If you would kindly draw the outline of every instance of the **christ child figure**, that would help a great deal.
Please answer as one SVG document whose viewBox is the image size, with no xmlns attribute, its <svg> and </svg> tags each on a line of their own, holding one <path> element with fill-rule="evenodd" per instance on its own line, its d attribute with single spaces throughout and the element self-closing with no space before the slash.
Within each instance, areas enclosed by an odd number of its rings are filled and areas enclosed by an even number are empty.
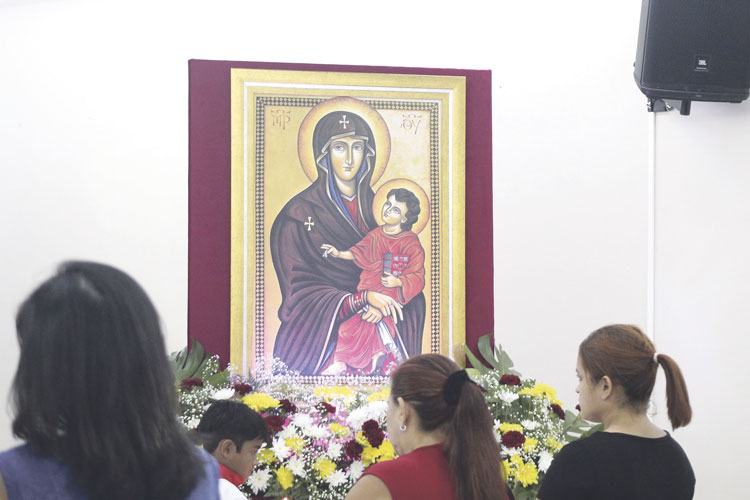
<svg viewBox="0 0 750 500">
<path fill-rule="evenodd" d="M 324 250 L 323 256 L 351 260 L 362 270 L 357 291 L 375 291 L 383 293 L 393 298 L 399 309 L 423 290 L 425 284 L 424 269 L 425 253 L 417 235 L 410 229 L 417 221 L 421 211 L 419 199 L 409 189 L 397 188 L 389 191 L 382 209 L 383 224 L 369 232 L 361 241 L 347 250 L 340 250 L 326 243 L 320 247 Z M 392 316 L 383 316 L 376 308 L 369 308 L 343 322 L 339 328 L 338 339 L 331 363 L 322 374 L 352 373 L 376 375 L 386 375 L 390 366 L 415 353 L 407 353 L 395 322 Z"/>
</svg>

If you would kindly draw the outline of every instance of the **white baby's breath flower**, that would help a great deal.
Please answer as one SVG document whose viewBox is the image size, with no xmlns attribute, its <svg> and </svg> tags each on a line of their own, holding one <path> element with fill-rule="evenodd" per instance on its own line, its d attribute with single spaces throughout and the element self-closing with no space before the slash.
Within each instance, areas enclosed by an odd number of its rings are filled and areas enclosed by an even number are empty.
<svg viewBox="0 0 750 500">
<path fill-rule="evenodd" d="M 271 472 L 266 469 L 256 469 L 250 476 L 246 482 L 250 487 L 253 493 L 257 495 L 257 494 L 266 490 L 269 482 L 271 478 Z"/>
<path fill-rule="evenodd" d="M 233 396 L 235 392 L 233 388 L 226 388 L 222 389 L 218 389 L 214 391 L 211 397 L 216 400 L 224 400 L 229 399 Z"/>
<path fill-rule="evenodd" d="M 539 456 L 539 470 L 543 472 L 547 471 L 553 459 L 553 455 L 547 450 L 543 450 Z"/>
<path fill-rule="evenodd" d="M 286 459 L 289 455 L 291 453 L 291 449 L 285 443 L 284 439 L 278 437 L 273 439 L 272 445 L 270 449 L 272 450 L 277 459 L 282 460 Z"/>
<path fill-rule="evenodd" d="M 365 467 L 363 463 L 358 460 L 352 462 L 349 468 L 349 472 L 348 473 L 352 481 L 356 481 L 360 478 L 364 471 Z"/>
<path fill-rule="evenodd" d="M 335 441 L 331 441 L 325 454 L 330 458 L 334 460 L 338 458 L 342 454 L 343 447 L 340 442 Z"/>
<path fill-rule="evenodd" d="M 306 477 L 305 462 L 300 458 L 296 456 L 290 458 L 286 465 L 289 470 L 295 475 L 302 478 Z"/>
<path fill-rule="evenodd" d="M 195 429 L 198 425 L 200 422 L 200 418 L 193 418 L 184 423 L 190 429 Z"/>
<path fill-rule="evenodd" d="M 344 483 L 347 481 L 347 476 L 345 472 L 339 469 L 330 474 L 325 480 L 333 487 L 335 487 Z"/>
</svg>

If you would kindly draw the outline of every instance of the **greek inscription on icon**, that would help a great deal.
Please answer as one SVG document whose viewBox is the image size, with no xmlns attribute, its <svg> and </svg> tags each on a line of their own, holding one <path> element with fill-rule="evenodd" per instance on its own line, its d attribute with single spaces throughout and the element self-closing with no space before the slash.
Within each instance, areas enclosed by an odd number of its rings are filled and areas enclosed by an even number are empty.
<svg viewBox="0 0 750 500">
<path fill-rule="evenodd" d="M 291 120 L 290 111 L 280 110 L 272 110 L 270 111 L 272 118 L 272 125 L 280 126 L 284 131 L 287 124 Z"/>
<path fill-rule="evenodd" d="M 403 115 L 403 119 L 401 127 L 407 131 L 413 131 L 415 135 L 416 135 L 422 120 L 422 115 L 411 113 Z"/>
</svg>

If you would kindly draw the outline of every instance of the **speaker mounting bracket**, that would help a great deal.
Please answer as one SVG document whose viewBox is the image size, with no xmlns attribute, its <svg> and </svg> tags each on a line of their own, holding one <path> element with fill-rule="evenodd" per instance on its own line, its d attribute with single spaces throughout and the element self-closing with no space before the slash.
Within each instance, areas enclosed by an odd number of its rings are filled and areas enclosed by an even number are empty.
<svg viewBox="0 0 750 500">
<path fill-rule="evenodd" d="M 689 115 L 691 108 L 691 100 L 686 100 L 664 99 L 658 98 L 647 98 L 647 111 L 652 112 L 667 112 L 675 110 L 679 111 L 681 115 Z"/>
</svg>

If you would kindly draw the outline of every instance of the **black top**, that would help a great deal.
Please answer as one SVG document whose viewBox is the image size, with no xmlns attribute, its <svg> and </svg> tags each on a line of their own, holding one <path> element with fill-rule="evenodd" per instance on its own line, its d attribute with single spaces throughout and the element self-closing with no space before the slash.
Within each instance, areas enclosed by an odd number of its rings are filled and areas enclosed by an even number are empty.
<svg viewBox="0 0 750 500">
<path fill-rule="evenodd" d="M 586 438 L 575 441 L 565 446 L 554 459 L 543 480 L 538 495 L 539 500 L 620 500 L 689 500 L 693 498 L 695 478 L 690 462 L 680 445 L 668 434 L 661 438 L 647 438 L 618 433 L 598 432 Z"/>
</svg>

